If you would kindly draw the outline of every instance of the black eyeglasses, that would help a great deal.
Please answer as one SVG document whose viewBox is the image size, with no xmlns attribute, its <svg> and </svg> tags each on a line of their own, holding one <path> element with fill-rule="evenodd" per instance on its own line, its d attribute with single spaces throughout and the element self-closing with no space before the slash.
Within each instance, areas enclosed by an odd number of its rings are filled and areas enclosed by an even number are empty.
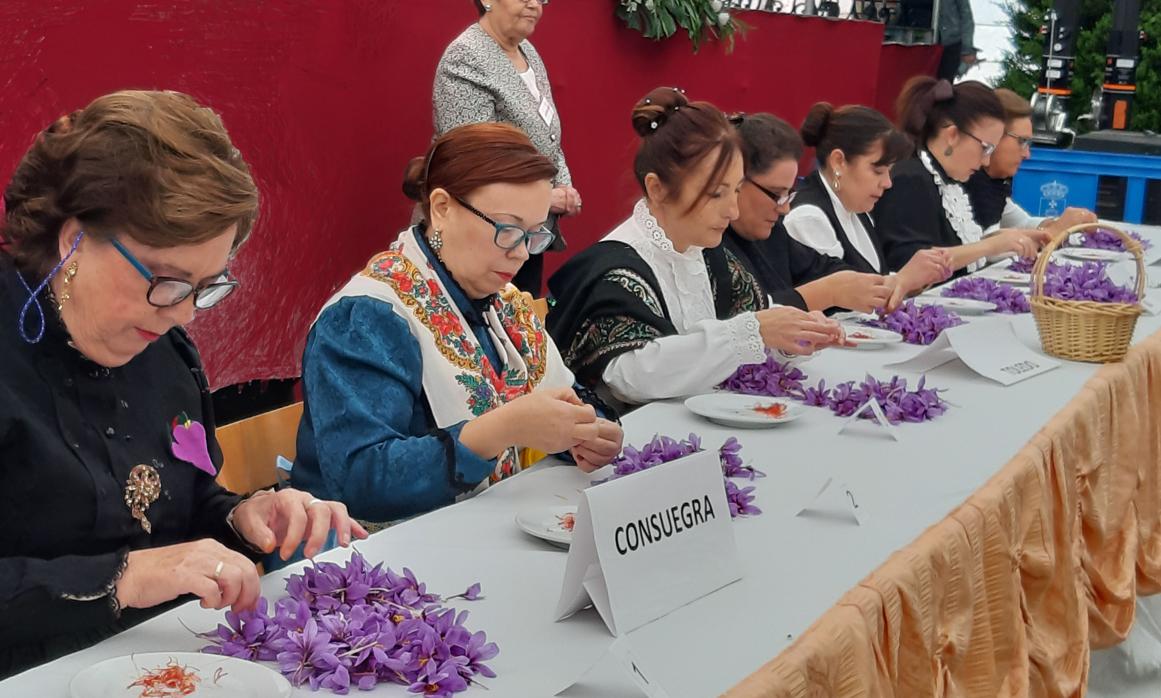
<svg viewBox="0 0 1161 698">
<path fill-rule="evenodd" d="M 547 250 L 556 238 L 556 234 L 543 225 L 531 230 L 526 230 L 519 226 L 512 224 L 499 223 L 458 197 L 454 197 L 455 201 L 463 207 L 495 228 L 494 244 L 504 250 L 512 250 L 524 242 L 530 254 L 540 254 Z"/>
<path fill-rule="evenodd" d="M 997 146 L 996 145 L 983 140 L 971 133 L 965 130 L 961 130 L 961 132 L 975 140 L 980 144 L 983 152 L 983 157 L 990 157 L 994 152 Z"/>
<path fill-rule="evenodd" d="M 1021 150 L 1029 148 L 1032 140 L 1032 136 L 1022 136 L 1009 132 L 1005 132 L 1005 135 L 1016 140 L 1018 146 Z"/>
<path fill-rule="evenodd" d="M 772 200 L 778 206 L 786 206 L 790 204 L 796 196 L 797 192 L 793 189 L 782 194 L 779 194 L 764 187 L 748 177 L 744 179 Z"/>
<path fill-rule="evenodd" d="M 221 275 L 218 280 L 198 287 L 183 279 L 155 275 L 138 260 L 117 239 L 112 239 L 111 243 L 126 260 L 150 283 L 146 297 L 148 302 L 155 307 L 164 308 L 175 306 L 183 302 L 193 294 L 196 310 L 206 310 L 213 307 L 232 293 L 240 285 L 238 281 L 229 279 L 228 272 Z"/>
</svg>

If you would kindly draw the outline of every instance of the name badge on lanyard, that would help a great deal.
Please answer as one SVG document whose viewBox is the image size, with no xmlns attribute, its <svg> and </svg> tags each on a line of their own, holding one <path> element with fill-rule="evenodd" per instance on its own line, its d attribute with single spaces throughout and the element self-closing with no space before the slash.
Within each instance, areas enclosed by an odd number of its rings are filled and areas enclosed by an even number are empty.
<svg viewBox="0 0 1161 698">
<path fill-rule="evenodd" d="M 541 97 L 538 112 L 542 119 L 543 119 L 547 126 L 551 126 L 552 123 L 555 116 L 555 110 L 550 100 L 546 97 Z"/>
</svg>

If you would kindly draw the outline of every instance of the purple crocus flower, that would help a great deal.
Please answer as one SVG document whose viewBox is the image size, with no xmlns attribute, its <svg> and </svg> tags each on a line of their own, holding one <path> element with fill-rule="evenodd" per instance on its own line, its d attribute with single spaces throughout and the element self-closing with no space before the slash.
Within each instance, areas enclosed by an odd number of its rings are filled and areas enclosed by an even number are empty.
<svg viewBox="0 0 1161 698">
<path fill-rule="evenodd" d="M 752 494 L 756 487 L 752 486 L 740 488 L 731 481 L 726 479 L 725 484 L 727 498 L 729 505 L 732 518 L 762 514 L 761 509 L 752 504 L 754 497 Z"/>
<path fill-rule="evenodd" d="M 439 697 L 448 696 L 466 690 L 468 685 L 466 681 L 459 671 L 459 664 L 454 660 L 448 660 L 442 663 L 430 662 L 423 669 L 415 682 L 408 689 L 410 693 Z"/>
</svg>

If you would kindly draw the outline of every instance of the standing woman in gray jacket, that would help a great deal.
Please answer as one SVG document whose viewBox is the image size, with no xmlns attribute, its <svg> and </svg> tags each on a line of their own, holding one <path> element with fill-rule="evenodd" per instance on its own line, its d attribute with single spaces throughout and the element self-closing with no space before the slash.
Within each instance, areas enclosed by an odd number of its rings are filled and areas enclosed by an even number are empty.
<svg viewBox="0 0 1161 698">
<path fill-rule="evenodd" d="M 546 70 L 538 53 L 528 40 L 549 0 L 474 0 L 480 19 L 464 31 L 446 48 L 437 68 L 433 91 L 433 114 L 436 137 L 462 124 L 492 121 L 511 123 L 525 131 L 535 146 L 553 161 L 558 170 L 552 194 L 549 227 L 558 234 L 552 250 L 565 249 L 556 219 L 581 213 L 581 197 L 574 187 L 561 145 L 561 125 L 556 111 Z M 517 287 L 538 296 L 542 289 L 543 255 L 531 255 L 513 281 Z"/>
</svg>

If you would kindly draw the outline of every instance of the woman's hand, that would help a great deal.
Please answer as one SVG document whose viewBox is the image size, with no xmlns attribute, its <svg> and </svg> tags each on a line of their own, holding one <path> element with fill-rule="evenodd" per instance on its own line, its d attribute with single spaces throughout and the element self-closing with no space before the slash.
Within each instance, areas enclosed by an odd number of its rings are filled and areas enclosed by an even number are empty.
<svg viewBox="0 0 1161 698">
<path fill-rule="evenodd" d="M 116 598 L 122 608 L 149 608 L 187 594 L 199 596 L 203 608 L 219 609 L 230 606 L 237 610 L 252 609 L 261 593 L 257 568 L 248 558 L 211 539 L 205 539 L 191 542 L 129 552 L 127 565 L 116 587 Z"/>
<path fill-rule="evenodd" d="M 808 355 L 820 348 L 843 343 L 844 337 L 841 327 L 838 323 L 827 318 L 819 311 L 808 313 L 789 306 L 784 306 L 755 312 L 755 315 L 759 322 L 759 330 L 766 347 L 777 349 L 786 354 Z"/>
<path fill-rule="evenodd" d="M 843 270 L 825 277 L 826 282 L 832 285 L 832 306 L 867 313 L 886 306 L 892 294 L 894 283 L 888 277 L 849 270 Z"/>
<path fill-rule="evenodd" d="M 1036 257 L 1042 244 L 1051 239 L 1052 235 L 1051 231 L 1026 229 L 1005 229 L 987 238 L 983 241 L 990 244 L 990 252 L 985 256 L 996 257 L 1008 254 L 1014 254 L 1018 257 L 1027 258 L 1032 258 Z"/>
<path fill-rule="evenodd" d="M 946 280 L 953 274 L 951 255 L 944 249 L 932 248 L 916 252 L 904 267 L 894 276 L 895 282 L 890 300 L 885 309 L 890 312 L 896 309 L 906 298 L 923 289 Z"/>
<path fill-rule="evenodd" d="M 580 443 L 569 450 L 578 467 L 584 472 L 591 472 L 609 463 L 619 455 L 622 449 L 623 439 L 623 432 L 620 426 L 614 422 L 598 418 L 596 422 L 598 431 L 597 437 Z"/>
<path fill-rule="evenodd" d="M 282 560 L 288 559 L 305 539 L 304 556 L 311 558 L 320 551 L 332 529 L 336 532 L 339 545 L 346 547 L 353 539 L 364 539 L 368 535 L 365 529 L 348 515 L 346 506 L 342 503 L 318 499 L 306 492 L 289 488 L 273 492 L 259 493 L 245 500 L 234 509 L 233 526 L 248 543 L 270 554 L 278 546 Z"/>
<path fill-rule="evenodd" d="M 1077 207 L 1068 207 L 1061 216 L 1055 219 L 1046 221 L 1040 225 L 1041 227 L 1054 233 L 1058 233 L 1069 228 L 1082 224 L 1096 223 L 1098 221 L 1096 214 L 1089 210 Z"/>
<path fill-rule="evenodd" d="M 560 215 L 570 216 L 579 214 L 581 212 L 582 202 L 579 192 L 571 186 L 564 185 L 556 187 L 552 190 L 551 197 L 550 212 Z"/>
</svg>

